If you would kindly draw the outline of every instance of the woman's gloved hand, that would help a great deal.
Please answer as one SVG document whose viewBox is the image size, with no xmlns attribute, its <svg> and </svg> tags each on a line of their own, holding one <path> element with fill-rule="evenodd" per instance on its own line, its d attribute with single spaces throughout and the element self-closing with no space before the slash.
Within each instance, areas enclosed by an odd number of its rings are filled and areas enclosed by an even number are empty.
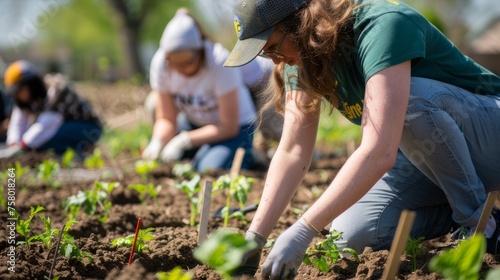
<svg viewBox="0 0 500 280">
<path fill-rule="evenodd" d="M 305 253 L 312 240 L 318 233 L 303 222 L 300 220 L 295 223 L 278 237 L 262 268 L 262 277 L 265 279 L 294 279 L 301 264 Z"/>
<path fill-rule="evenodd" d="M 162 161 L 166 162 L 170 162 L 180 160 L 185 150 L 192 148 L 191 140 L 187 131 L 182 131 L 170 140 L 165 147 L 162 152 L 160 157 Z"/>
<path fill-rule="evenodd" d="M 253 240 L 258 244 L 257 248 L 251 250 L 244 254 L 242 260 L 241 265 L 231 274 L 234 276 L 240 276 L 245 275 L 253 277 L 255 274 L 259 266 L 261 257 L 261 252 L 267 241 L 263 236 L 255 232 L 251 231 L 247 231 L 245 238 L 247 240 Z"/>
<path fill-rule="evenodd" d="M 158 159 L 159 156 L 161 151 L 164 146 L 164 145 L 163 141 L 157 138 L 152 138 L 148 145 L 144 150 L 142 154 L 142 159 L 154 160 Z"/>
</svg>

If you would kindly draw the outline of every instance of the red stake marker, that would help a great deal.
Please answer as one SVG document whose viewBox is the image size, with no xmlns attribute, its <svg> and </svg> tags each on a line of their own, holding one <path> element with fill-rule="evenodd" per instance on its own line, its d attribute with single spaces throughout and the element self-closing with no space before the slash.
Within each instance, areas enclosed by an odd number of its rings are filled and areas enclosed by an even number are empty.
<svg viewBox="0 0 500 280">
<path fill-rule="evenodd" d="M 133 258 L 133 256 L 135 251 L 136 243 L 139 232 L 141 225 L 141 218 L 138 218 L 138 222 L 137 222 L 135 234 L 133 243 L 128 264 L 129 267 L 132 262 Z"/>
</svg>

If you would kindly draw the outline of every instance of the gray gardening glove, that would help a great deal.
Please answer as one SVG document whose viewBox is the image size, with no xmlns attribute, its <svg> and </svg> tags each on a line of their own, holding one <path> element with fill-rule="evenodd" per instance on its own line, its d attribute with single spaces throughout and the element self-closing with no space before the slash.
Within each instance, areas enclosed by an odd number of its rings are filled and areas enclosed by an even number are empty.
<svg viewBox="0 0 500 280">
<path fill-rule="evenodd" d="M 10 158 L 21 152 L 22 150 L 21 146 L 19 144 L 15 144 L 3 149 L 1 149 L 0 152 L 0 158 Z"/>
<path fill-rule="evenodd" d="M 262 277 L 265 279 L 294 279 L 301 264 L 305 253 L 311 241 L 318 233 L 314 230 L 299 220 L 279 236 L 265 262 L 262 269 Z"/>
<path fill-rule="evenodd" d="M 241 265 L 231 274 L 234 276 L 240 276 L 245 275 L 253 277 L 255 274 L 260 264 L 261 252 L 267 241 L 263 236 L 255 232 L 251 231 L 247 231 L 245 238 L 247 240 L 253 240 L 258 244 L 257 248 L 251 250 L 244 254 L 242 260 Z"/>
<path fill-rule="evenodd" d="M 163 162 L 170 162 L 180 160 L 183 155 L 185 150 L 192 148 L 191 140 L 187 131 L 182 131 L 168 142 L 161 153 L 160 158 Z"/>
</svg>

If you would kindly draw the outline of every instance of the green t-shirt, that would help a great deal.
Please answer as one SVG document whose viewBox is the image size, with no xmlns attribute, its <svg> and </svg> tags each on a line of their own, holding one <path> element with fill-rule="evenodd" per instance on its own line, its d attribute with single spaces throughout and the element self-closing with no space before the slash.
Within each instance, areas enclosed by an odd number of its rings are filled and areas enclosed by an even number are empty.
<svg viewBox="0 0 500 280">
<path fill-rule="evenodd" d="M 406 61 L 412 60 L 411 76 L 428 78 L 440 81 L 460 87 L 477 94 L 500 94 L 500 78 L 461 53 L 443 34 L 420 14 L 405 4 L 392 0 L 371 0 L 363 2 L 362 7 L 355 11 L 356 17 L 354 24 L 354 48 L 344 48 L 342 56 L 334 68 L 338 78 L 339 110 L 343 115 L 353 123 L 360 124 L 365 92 L 365 85 L 369 78 L 379 71 Z M 285 70 L 286 89 L 300 89 L 296 76 L 299 68 L 287 66 Z"/>
</svg>

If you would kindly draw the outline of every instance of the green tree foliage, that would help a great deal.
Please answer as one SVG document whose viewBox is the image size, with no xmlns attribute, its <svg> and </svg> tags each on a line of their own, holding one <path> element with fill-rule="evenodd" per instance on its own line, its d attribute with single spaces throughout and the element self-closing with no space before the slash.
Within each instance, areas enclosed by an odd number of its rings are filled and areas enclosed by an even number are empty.
<svg viewBox="0 0 500 280">
<path fill-rule="evenodd" d="M 64 52 L 62 60 L 70 59 L 64 63 L 71 63 L 74 68 L 74 77 L 81 78 L 102 79 L 106 71 L 110 69 L 119 69 L 123 72 L 123 67 L 132 67 L 130 75 L 139 73 L 143 74 L 144 69 L 138 68 L 130 61 L 134 56 L 141 57 L 139 53 L 141 47 L 147 44 L 157 46 L 163 30 L 178 8 L 182 7 L 193 8 L 192 0 L 109 0 L 105 1 L 97 0 L 71 0 L 65 5 L 61 5 L 58 11 L 53 13 L 41 28 L 46 56 L 54 60 L 56 51 L 60 54 Z M 149 61 L 141 61 L 143 65 L 148 65 Z M 132 48 L 128 43 L 135 44 Z M 138 52 L 131 55 L 131 51 Z M 125 39 L 130 38 L 134 40 Z"/>
</svg>

